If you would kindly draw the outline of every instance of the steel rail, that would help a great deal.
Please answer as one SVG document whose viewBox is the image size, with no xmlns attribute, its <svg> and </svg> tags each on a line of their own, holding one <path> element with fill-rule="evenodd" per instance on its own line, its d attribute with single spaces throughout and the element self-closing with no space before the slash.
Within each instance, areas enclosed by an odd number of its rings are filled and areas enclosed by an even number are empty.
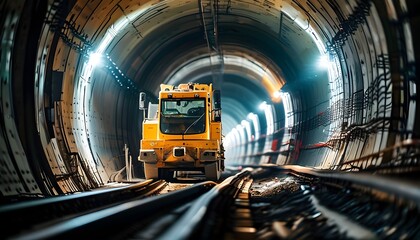
<svg viewBox="0 0 420 240">
<path fill-rule="evenodd" d="M 328 170 L 315 169 L 296 165 L 274 166 L 266 165 L 265 167 L 273 167 L 284 171 L 288 171 L 299 175 L 303 175 L 316 177 L 324 179 L 336 180 L 340 181 L 344 181 L 355 184 L 381 191 L 404 199 L 409 200 L 420 206 L 420 185 L 413 182 L 406 181 L 381 175 L 376 175 L 359 172 L 348 172 Z M 263 168 L 264 166 L 258 166 Z"/>
<path fill-rule="evenodd" d="M 4 220 L 7 219 L 2 225 L 3 226 L 2 235 L 6 236 L 17 233 L 29 228 L 34 225 L 50 221 L 72 214 L 78 214 L 108 205 L 120 203 L 129 199 L 147 197 L 163 187 L 166 183 L 162 181 L 147 180 L 136 184 L 108 189 L 99 189 L 94 191 L 68 195 L 52 197 L 6 205 L 0 207 L 0 218 Z"/>
<path fill-rule="evenodd" d="M 177 191 L 133 201 L 127 202 L 69 219 L 29 232 L 14 236 L 13 239 L 76 239 L 82 236 L 87 239 L 102 238 L 108 238 L 117 234 L 124 229 L 129 228 L 133 222 L 143 219 L 158 212 L 172 207 L 176 207 L 199 196 L 213 187 L 216 183 L 208 181 Z"/>
<path fill-rule="evenodd" d="M 338 170 L 318 169 L 296 165 L 283 165 L 281 166 L 273 164 L 263 164 L 261 165 L 242 165 L 242 167 L 246 167 L 256 169 L 260 168 L 265 169 L 269 169 L 287 173 L 291 173 L 298 176 L 313 177 L 319 178 L 325 180 L 345 181 L 348 183 L 356 184 L 360 186 L 366 187 L 399 197 L 403 199 L 411 201 L 419 206 L 420 206 L 420 183 L 413 181 L 409 181 L 383 175 L 376 175 L 363 172 L 356 172 L 352 171 L 350 172 Z"/>
<path fill-rule="evenodd" d="M 243 171 L 233 176 L 229 177 L 212 189 L 207 193 L 203 195 L 195 201 L 189 209 L 178 219 L 176 223 L 172 225 L 169 229 L 160 235 L 157 239 L 162 240 L 171 240 L 176 239 L 178 240 L 183 239 L 187 239 L 192 236 L 195 231 L 203 221 L 203 217 L 205 216 L 211 202 L 213 200 L 220 195 L 223 191 L 234 183 L 250 174 L 250 169 L 244 169 Z"/>
<path fill-rule="evenodd" d="M 56 204 L 63 204 L 64 201 L 81 200 L 86 199 L 94 196 L 98 197 L 105 196 L 109 197 L 109 194 L 116 192 L 120 193 L 124 191 L 130 192 L 134 190 L 147 185 L 151 183 L 152 179 L 141 182 L 132 185 L 115 188 L 106 189 L 102 189 L 97 191 L 86 192 L 68 195 L 59 196 L 27 201 L 17 203 L 13 203 L 8 205 L 0 206 L 0 214 L 3 214 L 19 210 L 26 211 L 26 212 L 36 208 L 37 209 L 45 207 L 50 207 Z"/>
</svg>

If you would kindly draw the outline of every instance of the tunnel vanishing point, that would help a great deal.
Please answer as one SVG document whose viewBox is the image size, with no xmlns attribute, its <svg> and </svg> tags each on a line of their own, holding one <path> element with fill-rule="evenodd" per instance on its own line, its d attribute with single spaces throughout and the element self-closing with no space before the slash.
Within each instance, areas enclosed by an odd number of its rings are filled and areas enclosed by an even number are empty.
<svg viewBox="0 0 420 240">
<path fill-rule="evenodd" d="M 226 165 L 257 164 L 292 164 L 341 171 L 363 171 L 374 174 L 389 174 L 404 177 L 415 177 L 419 167 L 420 108 L 418 104 L 419 14 L 420 2 L 415 0 L 200 0 L 196 1 L 112 0 L 8 0 L 0 2 L 1 44 L 0 54 L 1 86 L 0 184 L 2 201 L 55 195 L 84 191 L 98 187 L 125 174 L 126 160 L 125 145 L 132 160 L 133 174 L 138 178 L 144 177 L 142 166 L 137 160 L 143 115 L 138 106 L 139 92 L 147 92 L 147 102 L 156 102 L 160 84 L 177 84 L 189 82 L 210 83 L 221 92 L 222 118 Z"/>
</svg>

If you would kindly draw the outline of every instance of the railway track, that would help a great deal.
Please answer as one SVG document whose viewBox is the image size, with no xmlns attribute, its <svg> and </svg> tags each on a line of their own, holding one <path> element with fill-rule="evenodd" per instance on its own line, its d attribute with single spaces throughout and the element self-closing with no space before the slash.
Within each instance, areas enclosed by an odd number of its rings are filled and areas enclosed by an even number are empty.
<svg viewBox="0 0 420 240">
<path fill-rule="evenodd" d="M 273 166 L 254 166 L 227 178 L 219 184 L 212 182 L 205 182 L 180 186 L 180 190 L 168 188 L 172 183 L 156 181 L 137 187 L 127 192 L 142 193 L 111 204 L 101 204 L 89 210 L 78 211 L 55 217 L 52 221 L 29 222 L 26 231 L 14 232 L 2 229 L 2 235 L 7 239 L 72 239 L 77 238 L 100 239 L 315 239 L 420 239 L 420 194 L 418 186 L 383 177 L 353 173 L 341 173 L 322 171 L 294 166 L 277 167 Z M 37 208 L 38 214 L 45 213 L 48 207 L 33 207 L 19 210 L 23 213 Z M 4 218 L 7 212 L 9 218 L 13 217 L 12 210 L 6 211 L 2 208 L 0 214 Z M 63 206 L 100 200 L 80 200 Z M 104 195 L 114 196 L 114 190 Z M 26 222 L 21 220 L 17 223 L 21 226 Z M 153 184 L 155 188 L 145 189 Z M 160 195 L 155 195 L 159 192 L 165 192 Z M 57 209 L 59 204 L 55 203 Z"/>
<path fill-rule="evenodd" d="M 182 216 L 178 217 L 175 224 L 164 229 L 168 229 L 153 239 L 420 239 L 419 186 L 384 177 L 353 173 L 321 171 L 295 166 L 277 167 L 269 166 L 265 168 L 257 167 L 251 170 L 247 170 L 229 179 L 199 198 L 188 211 L 184 211 Z"/>
<path fill-rule="evenodd" d="M 223 239 L 226 232 L 227 231 L 224 218 L 228 212 L 226 212 L 232 205 L 236 201 L 242 201 L 243 204 L 247 205 L 248 196 L 247 192 L 253 180 L 250 178 L 252 169 L 246 169 L 226 179 L 207 193 L 202 195 L 195 201 L 191 205 L 188 210 L 183 212 L 182 216 L 179 217 L 176 222 L 167 228 L 162 233 L 155 237 L 158 239 L 201 239 L 205 238 L 214 239 Z"/>
<path fill-rule="evenodd" d="M 128 201 L 121 202 L 117 204 L 108 205 L 104 207 L 92 209 L 90 211 L 77 214 L 67 215 L 61 218 L 39 224 L 32 229 L 28 228 L 20 234 L 9 236 L 10 239 L 75 239 L 80 237 L 90 239 L 98 238 L 109 239 L 124 238 L 125 235 L 130 233 L 130 229 L 138 224 L 142 225 L 144 222 L 157 214 L 163 215 L 167 211 L 182 205 L 183 203 L 191 201 L 198 196 L 212 188 L 216 184 L 213 182 L 203 182 L 184 189 L 160 195 L 138 198 L 132 198 Z M 154 190 L 159 191 L 156 187 Z"/>
<path fill-rule="evenodd" d="M 321 171 L 295 166 L 278 168 L 279 172 L 274 177 L 260 178 L 251 189 L 251 206 L 258 239 L 420 239 L 420 234 L 420 193 L 418 185 L 389 178 L 358 173 L 341 173 L 326 171 Z"/>
<path fill-rule="evenodd" d="M 156 194 L 168 184 L 163 181 L 156 181 L 148 180 L 130 185 L 125 185 L 101 189 L 93 191 L 70 195 L 54 197 L 22 202 L 6 205 L 0 207 L 0 218 L 5 220 L 2 225 L 2 236 L 6 236 L 15 235 L 28 229 L 34 229 L 38 225 L 69 218 L 69 216 L 74 217 L 96 209 L 101 209 L 125 202 L 131 199 L 141 199 Z"/>
</svg>

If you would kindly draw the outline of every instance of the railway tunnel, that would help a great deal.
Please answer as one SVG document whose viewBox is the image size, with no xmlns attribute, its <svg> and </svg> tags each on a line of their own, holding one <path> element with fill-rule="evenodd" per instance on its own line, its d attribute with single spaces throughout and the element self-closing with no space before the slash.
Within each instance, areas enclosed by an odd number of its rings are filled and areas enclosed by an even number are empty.
<svg viewBox="0 0 420 240">
<path fill-rule="evenodd" d="M 147 92 L 147 101 L 156 102 L 160 83 L 175 84 L 190 82 L 210 83 L 221 91 L 223 133 L 227 165 L 255 164 L 299 165 L 341 171 L 361 171 L 409 176 L 418 170 L 419 133 L 417 95 L 418 28 L 419 24 L 418 2 L 413 0 L 346 0 L 210 1 L 94 1 L 32 1 L 17 0 L 1 2 L 1 122 L 1 192 L 3 200 L 55 195 L 84 191 L 100 187 L 120 174 L 126 165 L 124 146 L 129 150 L 136 178 L 143 178 L 143 169 L 137 159 L 143 116 L 138 107 L 139 92 Z"/>
</svg>

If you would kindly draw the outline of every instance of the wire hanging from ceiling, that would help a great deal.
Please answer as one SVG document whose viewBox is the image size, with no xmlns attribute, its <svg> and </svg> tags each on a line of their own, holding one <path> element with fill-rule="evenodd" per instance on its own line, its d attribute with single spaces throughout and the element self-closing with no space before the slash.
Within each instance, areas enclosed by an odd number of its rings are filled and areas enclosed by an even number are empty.
<svg viewBox="0 0 420 240">
<path fill-rule="evenodd" d="M 213 0 L 207 1 L 199 0 L 199 7 L 204 34 L 206 40 L 209 53 L 210 64 L 212 69 L 212 81 L 215 89 L 220 89 L 220 82 L 221 84 L 224 68 L 224 62 L 223 53 L 220 47 L 219 42 L 218 19 L 219 21 L 219 0 Z M 214 55 L 218 61 L 217 63 L 213 63 L 213 59 Z"/>
</svg>

